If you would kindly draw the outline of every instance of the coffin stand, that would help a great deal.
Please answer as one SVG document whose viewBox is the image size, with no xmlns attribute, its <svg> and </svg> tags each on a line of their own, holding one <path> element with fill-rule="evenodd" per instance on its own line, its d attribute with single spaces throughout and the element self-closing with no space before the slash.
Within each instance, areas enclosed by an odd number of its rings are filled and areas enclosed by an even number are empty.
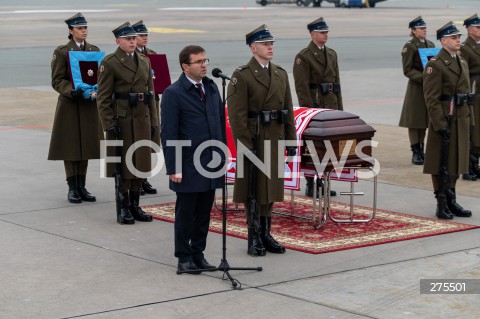
<svg viewBox="0 0 480 319">
<path fill-rule="evenodd" d="M 371 142 L 375 130 L 356 115 L 347 112 L 336 110 L 325 110 L 314 116 L 302 135 L 303 145 L 301 149 L 301 166 L 305 176 L 314 176 L 314 195 L 312 199 L 312 221 L 316 230 L 326 223 L 327 216 L 333 221 L 339 223 L 365 223 L 370 221 L 374 218 L 376 211 L 377 189 L 377 178 L 373 171 L 374 161 L 372 155 L 372 148 L 370 143 L 355 152 L 355 147 L 364 141 Z M 330 160 L 326 166 L 324 172 L 317 172 L 314 162 L 319 164 L 327 152 L 329 146 L 333 151 L 338 162 L 344 152 L 345 147 L 350 147 L 344 168 L 357 170 L 357 173 L 365 170 L 371 172 L 373 176 L 373 208 L 371 216 L 365 219 L 354 219 L 354 196 L 363 196 L 363 192 L 355 191 L 355 182 L 350 181 L 350 192 L 340 192 L 340 195 L 350 196 L 350 219 L 336 219 L 331 214 L 331 200 L 330 196 L 332 173 L 334 168 Z M 319 197 L 317 209 L 316 191 L 319 178 L 323 178 L 324 186 L 324 197 Z M 292 213 L 294 203 L 292 190 Z"/>
</svg>

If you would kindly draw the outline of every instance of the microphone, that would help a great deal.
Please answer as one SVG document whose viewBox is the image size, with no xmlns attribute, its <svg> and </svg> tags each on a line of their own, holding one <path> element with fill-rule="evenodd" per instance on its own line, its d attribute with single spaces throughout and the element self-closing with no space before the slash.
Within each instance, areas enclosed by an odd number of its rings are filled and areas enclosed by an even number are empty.
<svg viewBox="0 0 480 319">
<path fill-rule="evenodd" d="M 227 80 L 231 80 L 231 78 L 226 75 L 225 76 L 219 68 L 214 68 L 212 71 L 212 75 L 217 78 L 221 78 Z"/>
</svg>

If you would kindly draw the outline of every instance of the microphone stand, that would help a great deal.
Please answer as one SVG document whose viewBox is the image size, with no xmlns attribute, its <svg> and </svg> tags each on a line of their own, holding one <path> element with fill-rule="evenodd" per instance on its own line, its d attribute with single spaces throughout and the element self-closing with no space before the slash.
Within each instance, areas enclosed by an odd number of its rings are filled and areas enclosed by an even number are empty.
<svg viewBox="0 0 480 319">
<path fill-rule="evenodd" d="M 226 201 L 226 191 L 227 183 L 226 172 L 224 175 L 224 183 L 222 189 L 222 257 L 221 262 L 217 269 L 224 272 L 224 276 L 226 275 L 230 281 L 234 290 L 237 288 L 237 280 L 232 277 L 229 272 L 231 270 L 253 270 L 262 271 L 262 267 L 231 267 L 227 261 L 226 252 L 226 232 L 227 220 L 226 212 L 227 214 Z M 226 83 L 226 79 L 222 77 L 222 98 L 223 106 L 225 109 L 226 103 L 225 91 Z M 225 133 L 226 133 L 226 125 L 225 120 L 222 125 Z"/>
</svg>

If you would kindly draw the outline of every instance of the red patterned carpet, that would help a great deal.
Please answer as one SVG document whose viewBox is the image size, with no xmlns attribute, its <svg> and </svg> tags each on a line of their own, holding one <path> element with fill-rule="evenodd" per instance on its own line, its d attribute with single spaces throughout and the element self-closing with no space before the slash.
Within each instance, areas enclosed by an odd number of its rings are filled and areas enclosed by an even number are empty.
<svg viewBox="0 0 480 319">
<path fill-rule="evenodd" d="M 337 251 L 418 238 L 472 229 L 480 227 L 455 222 L 417 216 L 377 209 L 375 218 L 367 223 L 350 223 L 340 224 L 328 219 L 325 225 L 316 231 L 311 221 L 299 218 L 274 214 L 272 218 L 272 234 L 275 239 L 290 249 L 315 254 Z M 241 211 L 227 211 L 227 235 L 247 239 L 247 232 L 245 218 L 245 212 Z M 174 209 L 175 203 L 166 203 L 141 207 L 156 219 L 170 222 L 174 222 Z M 296 215 L 311 216 L 312 204 L 311 199 L 303 196 L 296 196 L 294 210 Z M 333 217 L 337 219 L 345 219 L 350 217 L 349 206 L 338 202 L 332 202 L 331 208 Z M 213 207 L 211 215 L 210 231 L 222 233 L 222 213 Z M 371 216 L 371 208 L 355 206 L 354 219 L 365 219 Z M 290 212 L 290 198 L 286 194 L 284 203 L 275 203 L 274 212 Z M 233 204 L 229 204 L 228 208 L 233 208 Z"/>
</svg>

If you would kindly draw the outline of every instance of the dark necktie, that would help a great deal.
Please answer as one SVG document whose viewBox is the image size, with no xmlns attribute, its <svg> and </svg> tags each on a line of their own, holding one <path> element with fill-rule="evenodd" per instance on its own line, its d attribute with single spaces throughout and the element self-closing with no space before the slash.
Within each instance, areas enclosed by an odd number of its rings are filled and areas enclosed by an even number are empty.
<svg viewBox="0 0 480 319">
<path fill-rule="evenodd" d="M 270 79 L 270 75 L 269 68 L 265 66 L 264 69 L 269 79 Z"/>
<path fill-rule="evenodd" d="M 80 44 L 80 50 L 84 51 L 84 44 Z"/>
<path fill-rule="evenodd" d="M 205 93 L 203 92 L 202 88 L 202 84 L 198 83 L 194 85 L 196 86 L 196 88 L 200 95 L 201 99 L 202 102 L 204 103 L 206 99 Z"/>
</svg>

